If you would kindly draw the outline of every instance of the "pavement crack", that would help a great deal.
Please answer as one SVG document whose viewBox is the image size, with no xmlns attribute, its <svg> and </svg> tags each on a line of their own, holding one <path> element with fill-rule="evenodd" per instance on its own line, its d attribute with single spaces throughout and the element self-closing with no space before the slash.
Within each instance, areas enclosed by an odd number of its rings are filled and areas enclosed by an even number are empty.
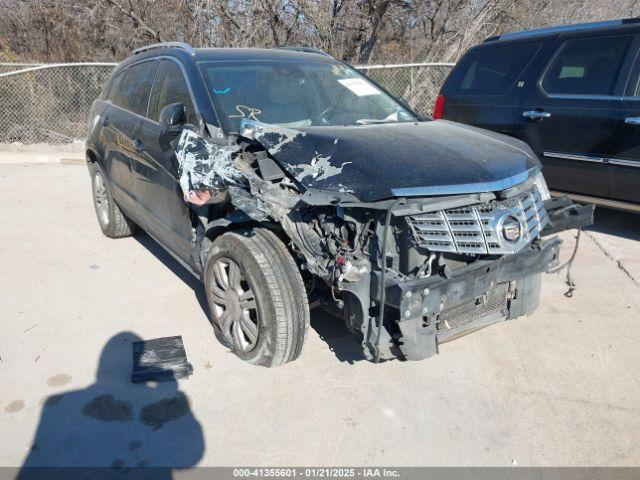
<svg viewBox="0 0 640 480">
<path fill-rule="evenodd" d="M 614 257 L 606 248 L 591 232 L 582 230 L 583 232 L 596 246 L 603 254 L 606 258 L 613 262 L 620 271 L 624 274 L 634 283 L 636 287 L 640 287 L 640 283 L 629 271 L 622 262 L 622 261 Z"/>
</svg>

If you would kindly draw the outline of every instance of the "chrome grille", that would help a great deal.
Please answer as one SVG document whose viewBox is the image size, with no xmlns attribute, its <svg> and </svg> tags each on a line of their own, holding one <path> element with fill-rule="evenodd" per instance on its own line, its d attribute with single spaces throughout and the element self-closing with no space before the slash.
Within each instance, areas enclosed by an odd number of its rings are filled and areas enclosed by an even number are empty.
<svg viewBox="0 0 640 480">
<path fill-rule="evenodd" d="M 516 253 L 538 236 L 548 221 L 547 214 L 540 194 L 535 187 L 517 197 L 501 201 L 494 201 L 487 204 L 480 204 L 406 217 L 415 241 L 419 246 L 427 248 L 431 251 L 450 252 L 464 254 L 501 254 Z M 517 242 L 511 242 L 502 236 L 502 224 L 507 217 L 515 217 L 520 223 L 521 236 Z"/>
</svg>

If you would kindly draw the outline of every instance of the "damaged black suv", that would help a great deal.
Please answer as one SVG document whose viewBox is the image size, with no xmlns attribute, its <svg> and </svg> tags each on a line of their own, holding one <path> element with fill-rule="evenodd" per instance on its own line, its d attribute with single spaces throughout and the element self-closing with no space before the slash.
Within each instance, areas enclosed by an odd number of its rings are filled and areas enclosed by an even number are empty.
<svg viewBox="0 0 640 480">
<path fill-rule="evenodd" d="M 130 236 L 139 225 L 204 282 L 215 335 L 241 358 L 257 365 L 276 366 L 299 357 L 308 331 L 310 306 L 322 306 L 342 316 L 369 360 L 391 359 L 420 360 L 436 354 L 439 343 L 494 322 L 531 314 L 539 304 L 541 273 L 556 266 L 561 242 L 556 236 L 543 241 L 542 236 L 591 223 L 593 208 L 575 206 L 565 197 L 550 199 L 538 159 L 523 141 L 453 122 L 424 120 L 380 87 L 345 64 L 321 52 L 305 49 L 194 49 L 185 44 L 167 43 L 145 47 L 117 66 L 93 107 L 86 152 L 97 218 L 102 231 L 111 238 Z"/>
</svg>

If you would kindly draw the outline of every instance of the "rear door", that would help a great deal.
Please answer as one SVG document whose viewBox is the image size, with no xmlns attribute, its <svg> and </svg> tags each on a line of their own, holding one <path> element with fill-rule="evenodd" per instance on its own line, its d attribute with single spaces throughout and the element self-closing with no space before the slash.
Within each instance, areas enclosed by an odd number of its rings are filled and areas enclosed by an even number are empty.
<svg viewBox="0 0 640 480">
<path fill-rule="evenodd" d="M 626 79 L 621 72 L 634 37 L 628 34 L 575 38 L 559 37 L 548 65 L 543 70 L 535 88 L 528 94 L 523 102 L 516 135 L 529 143 L 542 160 L 545 177 L 550 189 L 594 196 L 607 197 L 609 193 L 608 182 L 608 166 L 604 159 L 612 149 L 613 138 L 621 111 L 621 97 Z"/>
<path fill-rule="evenodd" d="M 116 102 L 120 96 L 119 88 L 127 71 L 126 69 L 115 77 L 105 99 L 107 105 L 99 120 L 102 124 L 101 136 L 105 149 L 103 157 L 103 165 L 106 174 L 110 181 L 111 190 L 117 202 L 127 210 L 134 208 L 135 200 L 133 189 L 131 173 L 131 157 L 133 145 L 133 140 L 131 136 L 135 131 L 138 125 L 138 119 L 119 106 Z"/>
<path fill-rule="evenodd" d="M 159 119 L 160 112 L 166 105 L 179 102 L 184 104 L 187 124 L 193 124 L 192 128 L 199 130 L 198 121 L 189 87 L 181 66 L 173 59 L 165 58 L 161 62 L 155 77 L 149 103 L 147 117 L 142 122 L 135 139 L 138 148 L 134 165 L 136 176 L 136 191 L 138 202 L 145 209 L 145 214 L 153 224 L 151 228 L 163 243 L 177 255 L 192 265 L 192 226 L 190 210 L 184 200 L 179 183 L 178 164 L 171 141 L 176 137 L 161 136 L 160 132 Z"/>
<path fill-rule="evenodd" d="M 636 38 L 636 43 L 633 50 L 636 58 L 635 65 L 629 81 L 622 105 L 622 110 L 615 136 L 614 146 L 609 163 L 610 196 L 614 199 L 626 202 L 640 203 L 640 59 L 639 48 L 640 38 Z"/>
<path fill-rule="evenodd" d="M 489 42 L 471 50 L 462 58 L 443 87 L 441 92 L 445 99 L 443 118 L 480 127 L 507 134 L 513 134 L 513 129 L 520 111 L 520 103 L 524 92 L 529 86 L 527 79 L 527 68 L 543 46 L 543 42 L 520 42 L 513 44 L 502 45 Z"/>
<path fill-rule="evenodd" d="M 157 61 L 149 60 L 128 67 L 116 77 L 107 95 L 109 103 L 101 119 L 107 148 L 104 157 L 104 162 L 113 192 L 117 200 L 130 212 L 136 209 L 136 200 L 134 180 L 132 165 L 136 153 L 135 136 L 142 120 L 141 113 L 145 112 L 154 71 Z"/>
</svg>

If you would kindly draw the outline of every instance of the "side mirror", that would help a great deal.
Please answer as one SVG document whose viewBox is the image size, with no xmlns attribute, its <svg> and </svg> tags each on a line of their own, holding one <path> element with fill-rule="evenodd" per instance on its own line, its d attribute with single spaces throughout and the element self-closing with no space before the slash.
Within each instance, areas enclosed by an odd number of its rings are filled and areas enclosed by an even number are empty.
<svg viewBox="0 0 640 480">
<path fill-rule="evenodd" d="M 186 119 L 184 103 L 173 103 L 165 106 L 161 111 L 159 117 L 159 122 L 161 133 L 161 135 L 179 134 L 184 126 Z"/>
</svg>

